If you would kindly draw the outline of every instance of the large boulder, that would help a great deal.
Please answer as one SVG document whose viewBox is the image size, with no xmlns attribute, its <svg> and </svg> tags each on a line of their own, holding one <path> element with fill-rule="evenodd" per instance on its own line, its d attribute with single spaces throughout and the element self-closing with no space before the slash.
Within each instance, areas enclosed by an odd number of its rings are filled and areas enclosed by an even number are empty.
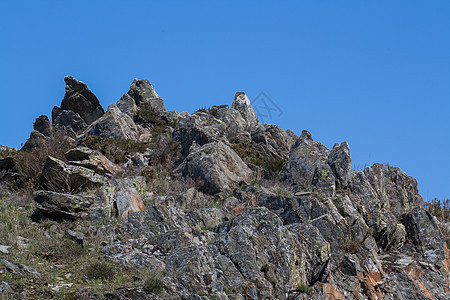
<svg viewBox="0 0 450 300">
<path fill-rule="evenodd" d="M 352 177 L 351 160 L 350 150 L 347 141 L 342 143 L 336 143 L 332 149 L 328 157 L 327 161 L 333 172 L 337 180 L 337 183 L 340 188 L 344 188 L 347 187 Z"/>
<path fill-rule="evenodd" d="M 310 133 L 308 131 L 304 130 L 290 152 L 290 156 L 280 173 L 281 179 L 290 183 L 300 189 L 307 190 L 312 189 L 313 180 L 320 185 L 326 182 L 330 183 L 330 189 L 333 190 L 334 186 L 333 175 L 331 170 L 327 163 L 328 156 L 330 152 L 325 146 L 320 143 L 313 140 Z"/>
<path fill-rule="evenodd" d="M 351 192 L 351 196 L 355 201 L 359 201 L 366 211 L 370 212 L 383 208 L 393 213 L 397 217 L 413 209 L 422 207 L 424 201 L 418 191 L 416 179 L 407 175 L 399 168 L 383 164 L 376 163 L 362 171 L 354 172 L 353 176 L 349 184 L 349 188 Z"/>
<path fill-rule="evenodd" d="M 249 99 L 245 93 L 243 92 L 237 92 L 235 95 L 234 100 L 232 104 L 232 108 L 235 109 L 240 112 L 241 115 L 246 122 L 248 127 L 249 128 L 253 128 L 257 125 L 259 124 L 258 118 L 257 117 L 252 107 Z"/>
<path fill-rule="evenodd" d="M 64 79 L 66 83 L 66 92 L 60 107 L 55 106 L 52 112 L 52 120 L 54 124 L 59 114 L 64 110 L 69 110 L 73 111 L 79 115 L 88 125 L 92 123 L 103 115 L 104 111 L 99 102 L 96 96 L 88 89 L 86 84 L 82 82 L 77 80 L 71 76 L 66 76 Z"/>
<path fill-rule="evenodd" d="M 422 254 L 425 259 L 433 263 L 437 263 L 445 259 L 445 241 L 443 236 L 434 217 L 424 209 L 417 208 L 401 216 L 401 221 L 405 227 L 408 239 L 414 244 L 418 252 Z"/>
<path fill-rule="evenodd" d="M 53 157 L 48 156 L 41 174 L 38 179 L 39 184 L 43 189 L 58 192 L 72 193 L 77 192 L 102 185 L 107 181 L 106 178 L 96 173 L 92 170 L 84 167 L 78 166 L 68 165 L 62 161 Z"/>
<path fill-rule="evenodd" d="M 88 125 L 86 123 L 81 117 L 79 114 L 71 110 L 62 110 L 54 120 L 54 124 L 55 128 L 63 129 L 64 130 L 68 130 L 72 129 L 74 132 L 78 132 L 82 131 L 87 128 Z"/>
<path fill-rule="evenodd" d="M 34 130 L 35 130 L 41 133 L 45 136 L 50 136 L 52 130 L 52 126 L 50 122 L 50 121 L 46 115 L 40 115 L 36 120 L 33 125 Z"/>
<path fill-rule="evenodd" d="M 221 142 L 214 142 L 201 146 L 191 146 L 191 152 L 179 167 L 174 171 L 184 176 L 190 177 L 195 180 L 201 180 L 204 182 L 203 189 L 207 192 L 214 194 L 226 190 L 233 190 L 238 184 L 249 180 L 252 172 L 237 154 L 228 146 Z"/>
<path fill-rule="evenodd" d="M 130 116 L 126 114 L 121 112 L 119 108 L 115 105 L 111 104 L 108 108 L 107 112 L 99 119 L 90 125 L 78 138 L 81 139 L 85 138 L 87 136 L 95 136 L 106 137 L 114 139 L 119 138 L 135 140 L 139 140 L 139 133 L 135 123 L 133 121 Z"/>
<path fill-rule="evenodd" d="M 216 141 L 226 141 L 226 131 L 227 127 L 225 123 L 207 113 L 201 112 L 197 112 L 184 118 L 178 123 L 173 134 L 173 139 L 178 142 L 179 142 L 182 148 L 183 155 L 186 156 L 189 154 L 189 149 L 194 141 L 199 145 L 204 145 Z"/>
<path fill-rule="evenodd" d="M 95 172 L 102 175 L 108 174 L 112 175 L 116 175 L 122 168 L 112 162 L 102 154 L 100 152 L 90 149 L 86 147 L 78 147 L 73 149 L 72 149 L 65 153 L 65 157 L 70 163 L 72 165 L 80 166 L 94 171 Z"/>
<path fill-rule="evenodd" d="M 70 219 L 70 220 L 87 217 L 90 208 L 95 201 L 96 200 L 94 196 L 80 195 L 73 195 L 65 193 L 59 193 L 51 191 L 36 191 L 33 195 L 37 210 L 46 217 L 57 219 Z"/>
<path fill-rule="evenodd" d="M 295 144 L 295 140 L 290 136 L 286 132 L 276 125 L 268 124 L 264 124 L 257 127 L 255 131 L 251 134 L 253 146 L 258 151 L 265 157 L 275 159 L 279 159 L 286 160 L 289 156 L 290 149 Z"/>
<path fill-rule="evenodd" d="M 164 100 L 158 95 L 151 84 L 146 80 L 142 80 L 134 79 L 127 94 L 132 98 L 137 106 L 145 102 L 149 103 L 152 110 L 160 115 L 166 111 L 164 104 Z"/>
<path fill-rule="evenodd" d="M 46 140 L 46 136 L 40 132 L 36 130 L 33 130 L 30 134 L 30 136 L 26 143 L 25 143 L 21 149 L 23 151 L 31 151 L 36 148 L 41 148 L 44 144 Z"/>
<path fill-rule="evenodd" d="M 310 224 L 295 224 L 284 226 L 279 217 L 265 208 L 256 208 L 246 211 L 218 228 L 220 252 L 230 258 L 246 280 L 253 282 L 257 288 L 258 294 L 267 297 L 281 299 L 287 291 L 300 285 L 312 285 L 326 272 L 325 268 L 330 256 L 330 246 L 315 227 Z"/>
<path fill-rule="evenodd" d="M 132 212 L 137 212 L 142 211 L 145 209 L 141 195 L 142 193 L 142 187 L 145 186 L 145 179 L 142 177 L 132 177 L 134 178 L 117 179 L 103 186 L 100 190 L 101 198 L 103 199 L 101 208 L 100 206 L 98 211 L 105 211 L 111 215 L 121 218 L 125 218 Z"/>
</svg>

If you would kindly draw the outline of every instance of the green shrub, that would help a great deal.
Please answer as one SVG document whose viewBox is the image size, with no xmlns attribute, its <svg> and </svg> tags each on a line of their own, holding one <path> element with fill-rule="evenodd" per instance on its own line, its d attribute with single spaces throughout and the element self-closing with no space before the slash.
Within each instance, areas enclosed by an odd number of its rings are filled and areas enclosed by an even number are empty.
<svg viewBox="0 0 450 300">
<path fill-rule="evenodd" d="M 144 283 L 143 289 L 147 292 L 155 294 L 159 294 L 164 290 L 164 286 L 162 280 L 156 275 L 154 275 L 147 278 Z"/>
<path fill-rule="evenodd" d="M 302 293 L 310 293 L 312 290 L 309 286 L 304 284 L 301 284 L 296 287 L 296 290 Z"/>
<path fill-rule="evenodd" d="M 112 267 L 108 264 L 103 262 L 92 262 L 86 267 L 85 274 L 88 278 L 93 279 L 100 279 L 104 280 L 112 278 L 114 275 L 114 271 Z"/>
<path fill-rule="evenodd" d="M 135 122 L 143 125 L 146 127 L 152 126 L 165 125 L 166 121 L 162 119 L 159 113 L 155 112 L 151 106 L 151 102 L 143 102 L 139 104 L 136 115 L 134 119 Z"/>
</svg>

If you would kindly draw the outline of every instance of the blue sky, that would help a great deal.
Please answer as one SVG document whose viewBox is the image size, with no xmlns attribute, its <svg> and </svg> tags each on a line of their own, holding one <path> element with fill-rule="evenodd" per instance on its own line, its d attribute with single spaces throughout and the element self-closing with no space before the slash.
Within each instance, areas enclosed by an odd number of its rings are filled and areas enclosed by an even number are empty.
<svg viewBox="0 0 450 300">
<path fill-rule="evenodd" d="M 330 148 L 337 142 L 348 141 L 352 152 L 353 165 L 360 169 L 375 162 L 390 163 L 418 179 L 420 192 L 426 199 L 450 197 L 450 1 L 430 1 L 114 1 L 0 1 L 0 81 L 2 113 L 0 120 L 0 144 L 18 147 L 26 141 L 36 117 L 42 114 L 50 116 L 52 107 L 60 104 L 64 94 L 64 75 L 71 75 L 87 83 L 105 108 L 119 99 L 128 90 L 133 78 L 148 79 L 163 98 L 168 109 L 193 112 L 198 108 L 218 104 L 231 104 L 236 91 L 245 91 L 251 100 L 263 91 L 283 112 L 265 120 L 300 134 L 303 129 L 309 130 L 314 138 Z"/>
</svg>

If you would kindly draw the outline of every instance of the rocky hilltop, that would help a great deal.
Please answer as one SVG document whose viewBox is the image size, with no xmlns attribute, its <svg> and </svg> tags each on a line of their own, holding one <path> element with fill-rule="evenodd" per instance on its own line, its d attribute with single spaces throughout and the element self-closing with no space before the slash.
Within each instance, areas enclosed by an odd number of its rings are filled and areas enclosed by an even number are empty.
<svg viewBox="0 0 450 300">
<path fill-rule="evenodd" d="M 287 299 L 450 299 L 449 278 L 450 266 L 447 225 L 426 211 L 415 180 L 396 167 L 383 164 L 375 164 L 362 170 L 352 170 L 350 148 L 346 142 L 337 143 L 329 150 L 305 130 L 299 135 L 271 124 L 260 124 L 247 96 L 241 92 L 236 93 L 232 104 L 200 109 L 194 113 L 167 111 L 163 100 L 148 81 L 135 79 L 127 93 L 105 111 L 96 96 L 85 84 L 68 75 L 65 79 L 66 92 L 61 104 L 53 108 L 50 119 L 44 115 L 37 118 L 29 138 L 21 150 L 0 147 L 1 229 L 0 293 L 3 297 L 26 299 Z"/>
</svg>

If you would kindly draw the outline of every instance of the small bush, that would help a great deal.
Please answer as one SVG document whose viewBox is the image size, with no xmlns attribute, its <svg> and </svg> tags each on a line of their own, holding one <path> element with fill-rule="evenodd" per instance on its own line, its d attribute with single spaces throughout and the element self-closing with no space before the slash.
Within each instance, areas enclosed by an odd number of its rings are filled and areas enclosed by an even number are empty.
<svg viewBox="0 0 450 300">
<path fill-rule="evenodd" d="M 266 273 L 269 271 L 269 267 L 268 264 L 264 264 L 261 268 L 261 270 L 260 268 L 261 272 Z"/>
<path fill-rule="evenodd" d="M 204 113 L 208 113 L 207 108 L 206 107 L 200 108 L 193 113 L 200 113 L 198 112 Z"/>
<path fill-rule="evenodd" d="M 345 252 L 351 254 L 355 254 L 360 250 L 363 245 L 363 242 L 358 240 L 348 239 L 347 239 L 343 241 L 341 245 L 341 249 Z"/>
<path fill-rule="evenodd" d="M 298 291 L 302 293 L 310 293 L 312 290 L 309 286 L 304 284 L 301 284 L 296 287 L 296 291 Z"/>
<path fill-rule="evenodd" d="M 114 271 L 112 267 L 108 264 L 103 262 L 95 262 L 91 263 L 86 267 L 85 274 L 88 278 L 93 279 L 100 279 L 104 280 L 112 278 L 114 275 Z"/>
<path fill-rule="evenodd" d="M 425 202 L 424 205 L 426 210 L 431 214 L 435 216 L 439 221 L 444 222 L 450 222 L 450 199 L 441 200 L 436 198 L 429 202 Z"/>
<path fill-rule="evenodd" d="M 167 124 L 165 120 L 161 118 L 161 116 L 156 112 L 155 112 L 151 106 L 150 102 L 143 102 L 139 104 L 136 115 L 134 118 L 134 121 L 139 124 L 143 125 L 144 127 L 148 127 L 161 125 L 165 125 Z"/>
<path fill-rule="evenodd" d="M 155 275 L 149 277 L 145 280 L 144 285 L 143 287 L 146 292 L 155 294 L 159 294 L 164 290 L 164 286 L 163 283 L 159 277 Z"/>
</svg>

